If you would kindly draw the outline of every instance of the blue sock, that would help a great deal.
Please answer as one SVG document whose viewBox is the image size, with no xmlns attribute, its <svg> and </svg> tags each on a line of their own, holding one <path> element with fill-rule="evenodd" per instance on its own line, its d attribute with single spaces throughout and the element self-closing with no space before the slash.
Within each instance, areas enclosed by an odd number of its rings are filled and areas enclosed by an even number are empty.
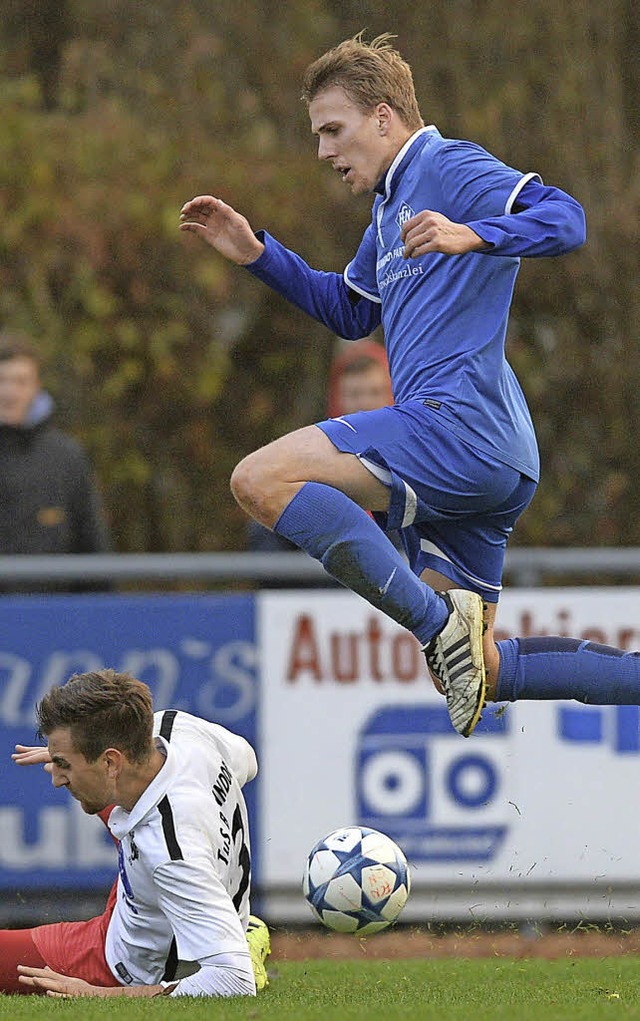
<svg viewBox="0 0 640 1021">
<path fill-rule="evenodd" d="M 413 573 L 406 562 L 370 516 L 340 490 L 321 483 L 306 482 L 279 516 L 274 529 L 321 562 L 331 576 L 413 633 L 423 646 L 441 630 L 448 617 L 448 610 L 444 601 Z"/>
<path fill-rule="evenodd" d="M 571 699 L 587 704 L 600 705 L 640 705 L 640 652 L 628 652 L 587 641 L 557 637 L 523 638 L 497 642 L 500 653 L 500 664 L 495 701 Z"/>
</svg>

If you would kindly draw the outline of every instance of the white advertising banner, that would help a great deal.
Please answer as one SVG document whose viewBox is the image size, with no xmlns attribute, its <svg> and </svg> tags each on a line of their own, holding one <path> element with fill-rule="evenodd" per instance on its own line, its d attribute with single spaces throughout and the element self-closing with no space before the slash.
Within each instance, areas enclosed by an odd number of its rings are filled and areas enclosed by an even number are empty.
<svg viewBox="0 0 640 1021">
<path fill-rule="evenodd" d="M 637 804 L 640 763 L 640 708 L 633 706 L 587 706 L 571 701 L 510 703 L 502 713 L 489 706 L 476 732 L 466 741 L 452 730 L 443 701 L 429 681 L 423 656 L 412 636 L 349 592 L 263 592 L 259 597 L 258 638 L 262 668 L 261 751 L 262 815 L 262 872 L 270 917 L 299 921 L 308 917 L 298 889 L 304 861 L 313 843 L 335 828 L 358 822 L 386 832 L 400 843 L 411 862 L 414 891 L 403 916 L 408 921 L 432 917 L 555 917 L 632 918 L 640 915 L 640 815 Z M 640 589 L 573 589 L 511 590 L 501 599 L 498 636 L 564 635 L 628 649 L 640 649 Z"/>
</svg>

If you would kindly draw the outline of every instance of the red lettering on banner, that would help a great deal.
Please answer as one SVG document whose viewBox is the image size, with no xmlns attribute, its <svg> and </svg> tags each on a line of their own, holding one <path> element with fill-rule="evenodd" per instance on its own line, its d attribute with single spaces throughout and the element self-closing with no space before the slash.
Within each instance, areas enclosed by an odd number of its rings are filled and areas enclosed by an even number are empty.
<svg viewBox="0 0 640 1021">
<path fill-rule="evenodd" d="M 632 646 L 632 641 L 635 643 L 637 642 L 635 629 L 623 628 L 619 630 L 618 635 L 617 647 L 624 650 L 635 647 L 635 644 Z"/>
<path fill-rule="evenodd" d="M 380 661 L 380 648 L 382 633 L 379 622 L 374 616 L 368 619 L 367 635 L 368 633 L 369 662 L 370 672 L 372 680 L 379 682 L 383 680 L 383 676 Z"/>
<path fill-rule="evenodd" d="M 557 633 L 558 637 L 571 637 L 569 629 L 570 614 L 569 611 L 560 609 L 557 613 L 557 618 L 558 622 Z"/>
<path fill-rule="evenodd" d="M 588 628 L 581 632 L 580 639 L 585 641 L 603 645 L 608 644 L 606 634 L 602 630 L 594 628 Z"/>
<path fill-rule="evenodd" d="M 296 681 L 301 673 L 311 673 L 312 677 L 319 682 L 322 678 L 321 666 L 316 633 L 311 617 L 307 615 L 302 615 L 297 620 L 292 642 L 291 655 L 287 672 L 287 681 Z"/>
<path fill-rule="evenodd" d="M 329 631 L 318 626 L 319 619 L 310 614 L 300 614 L 294 621 L 286 679 L 291 684 L 305 679 L 317 682 L 331 682 L 343 685 L 371 681 L 375 683 L 422 683 L 429 678 L 418 641 L 411 633 L 393 628 L 385 629 L 384 621 L 373 615 L 365 619 L 361 630 L 335 628 Z M 513 637 L 526 638 L 540 636 L 557 635 L 605 645 L 611 645 L 625 650 L 637 648 L 640 643 L 640 632 L 634 628 L 622 627 L 610 633 L 598 626 L 572 627 L 572 611 L 566 607 L 555 612 L 548 627 L 539 626 L 533 610 L 523 609 L 516 618 L 514 630 L 504 627 L 495 629 L 495 640 L 500 641 Z"/>
<path fill-rule="evenodd" d="M 581 629 L 573 626 L 571 611 L 563 608 L 557 611 L 549 627 L 542 627 L 537 624 L 533 613 L 528 610 L 521 611 L 514 630 L 498 627 L 494 628 L 494 637 L 497 642 L 516 637 L 522 638 L 556 636 L 561 637 L 568 637 L 597 644 L 608 645 L 624 650 L 634 650 L 640 646 L 640 632 L 634 628 L 622 627 L 610 633 L 599 627 L 585 627 Z"/>
<path fill-rule="evenodd" d="M 326 680 L 349 685 L 365 679 L 379 683 L 392 681 L 407 683 L 426 677 L 426 670 L 417 640 L 408 632 L 385 632 L 379 620 L 373 616 L 368 618 L 362 632 L 333 630 L 326 634 L 319 634 L 313 617 L 304 613 L 294 621 L 291 648 L 286 676 L 287 682 L 294 683 L 306 677 L 319 682 Z"/>
<path fill-rule="evenodd" d="M 352 632 L 344 635 L 333 632 L 330 636 L 331 664 L 333 676 L 336 681 L 342 683 L 350 683 L 358 679 L 359 673 L 358 636 Z"/>
<path fill-rule="evenodd" d="M 425 662 L 418 643 L 414 636 L 408 633 L 401 633 L 394 636 L 392 644 L 392 668 L 396 679 L 402 682 L 414 681 L 422 671 L 425 681 L 428 676 Z"/>
<path fill-rule="evenodd" d="M 531 637 L 535 634 L 539 634 L 542 632 L 535 630 L 532 626 L 532 616 L 527 610 L 521 613 L 521 624 L 518 633 L 518 637 L 526 638 Z"/>
</svg>

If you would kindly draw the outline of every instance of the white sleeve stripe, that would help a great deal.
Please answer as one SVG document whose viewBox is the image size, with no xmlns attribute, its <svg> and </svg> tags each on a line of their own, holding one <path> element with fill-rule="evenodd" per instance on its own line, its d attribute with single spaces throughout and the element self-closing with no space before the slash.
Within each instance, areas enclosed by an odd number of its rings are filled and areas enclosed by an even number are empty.
<svg viewBox="0 0 640 1021">
<path fill-rule="evenodd" d="M 407 527 L 413 523 L 415 519 L 418 507 L 418 500 L 417 495 L 411 486 L 404 480 L 402 480 L 405 488 L 405 508 L 401 528 Z"/>
<path fill-rule="evenodd" d="M 526 184 L 533 179 L 537 179 L 542 184 L 542 178 L 537 172 L 530 172 L 522 177 L 512 191 L 507 200 L 505 207 L 505 214 L 510 214 L 513 206 L 517 197 Z"/>
<path fill-rule="evenodd" d="M 352 282 L 349 277 L 349 271 L 351 264 L 351 262 L 344 271 L 343 275 L 345 282 L 349 288 L 357 293 L 362 297 L 376 303 L 381 304 L 381 298 L 366 291 L 362 288 Z"/>
<path fill-rule="evenodd" d="M 362 464 L 380 481 L 386 486 L 391 487 L 392 485 L 392 476 L 390 471 L 365 457 L 359 454 L 357 456 Z"/>
</svg>

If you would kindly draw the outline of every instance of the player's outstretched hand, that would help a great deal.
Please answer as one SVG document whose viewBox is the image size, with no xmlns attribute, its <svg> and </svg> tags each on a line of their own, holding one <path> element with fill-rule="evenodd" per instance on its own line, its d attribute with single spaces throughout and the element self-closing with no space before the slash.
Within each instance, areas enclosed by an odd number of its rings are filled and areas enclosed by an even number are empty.
<svg viewBox="0 0 640 1021">
<path fill-rule="evenodd" d="M 108 995 L 108 991 L 102 987 L 93 986 L 84 980 L 57 973 L 48 967 L 42 969 L 18 964 L 19 982 L 35 993 L 46 993 L 49 997 L 66 998 L 84 996 L 97 996 Z"/>
<path fill-rule="evenodd" d="M 404 258 L 408 259 L 430 253 L 440 253 L 450 255 L 458 255 L 480 250 L 488 247 L 484 240 L 467 225 L 451 221 L 441 213 L 429 210 L 422 210 L 403 225 L 400 237 L 404 244 Z"/>
<path fill-rule="evenodd" d="M 48 773 L 52 773 L 52 764 L 47 747 L 39 746 L 24 746 L 16 743 L 15 750 L 11 757 L 16 764 L 21 766 L 42 764 Z"/>
<path fill-rule="evenodd" d="M 189 201 L 182 207 L 180 215 L 180 230 L 195 233 L 229 260 L 239 265 L 246 265 L 255 261 L 262 253 L 264 246 L 255 235 L 247 219 L 226 203 L 214 196 L 197 196 Z"/>
</svg>

